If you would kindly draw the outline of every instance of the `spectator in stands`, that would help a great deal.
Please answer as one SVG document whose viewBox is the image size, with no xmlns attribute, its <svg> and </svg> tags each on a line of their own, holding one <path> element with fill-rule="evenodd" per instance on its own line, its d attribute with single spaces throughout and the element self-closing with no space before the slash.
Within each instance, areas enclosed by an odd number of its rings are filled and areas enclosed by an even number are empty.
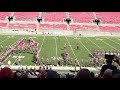
<svg viewBox="0 0 120 90">
<path fill-rule="evenodd" d="M 22 78 L 33 78 L 31 77 L 27 77 L 29 76 L 25 73 L 23 73 L 21 77 Z"/>
<path fill-rule="evenodd" d="M 13 78 L 14 75 L 11 69 L 7 67 L 4 67 L 0 72 L 0 78 Z"/>
<path fill-rule="evenodd" d="M 114 60 L 108 60 L 107 58 L 106 63 L 106 65 L 103 65 L 100 71 L 100 76 L 103 76 L 105 70 L 107 69 L 116 70 L 118 68 L 116 66 L 112 65 L 112 61 Z"/>
<path fill-rule="evenodd" d="M 43 68 L 43 71 L 40 67 L 39 72 L 39 73 L 38 77 L 41 78 L 46 78 L 46 72 Z"/>
<path fill-rule="evenodd" d="M 60 74 L 60 78 L 66 78 L 66 75 L 64 74 Z"/>
<path fill-rule="evenodd" d="M 103 75 L 103 78 L 112 78 L 112 71 L 114 71 L 110 69 L 106 69 Z"/>
<path fill-rule="evenodd" d="M 29 72 L 28 70 L 24 76 L 26 78 L 38 78 L 38 76 L 34 74 L 31 74 L 30 70 Z"/>
<path fill-rule="evenodd" d="M 112 73 L 112 78 L 120 78 L 120 70 L 113 70 Z"/>
<path fill-rule="evenodd" d="M 17 70 L 14 74 L 14 78 L 21 78 L 22 74 L 21 72 Z"/>
<path fill-rule="evenodd" d="M 83 69 L 79 70 L 75 77 L 76 78 L 91 78 L 91 75 L 89 70 L 87 69 Z"/>
<path fill-rule="evenodd" d="M 60 76 L 56 71 L 50 70 L 46 70 L 46 78 L 60 78 Z"/>
<path fill-rule="evenodd" d="M 91 78 L 95 78 L 95 74 L 92 72 L 90 72 L 91 76 Z"/>
</svg>

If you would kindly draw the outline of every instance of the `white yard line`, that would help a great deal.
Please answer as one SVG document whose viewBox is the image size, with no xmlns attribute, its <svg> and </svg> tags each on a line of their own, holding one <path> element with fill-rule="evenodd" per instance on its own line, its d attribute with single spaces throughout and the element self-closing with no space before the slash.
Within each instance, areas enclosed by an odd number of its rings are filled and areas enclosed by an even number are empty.
<svg viewBox="0 0 120 90">
<path fill-rule="evenodd" d="M 40 48 L 40 53 L 45 39 L 45 35 L 44 37 Z"/>
<path fill-rule="evenodd" d="M 56 38 L 55 36 L 55 40 L 56 50 L 56 59 L 57 57 L 57 45 Z"/>
<path fill-rule="evenodd" d="M 16 42 L 11 45 L 11 46 L 15 44 L 20 38 L 16 41 L 14 41 Z M 0 55 L 1 56 L 4 52 Z M 10 37 L 9 36 L 9 38 L 10 38 Z M 22 37 L 21 36 L 21 38 L 22 38 Z"/>
<path fill-rule="evenodd" d="M 0 44 L 6 41 L 8 38 L 7 38 L 1 42 L 0 43 Z M 4 52 L 0 54 L 0 56 L 4 53 Z M 9 36 L 9 38 L 10 38 L 10 37 Z"/>
<path fill-rule="evenodd" d="M 55 35 L 55 39 L 56 51 L 56 63 L 57 61 L 57 57 L 58 59 L 57 52 L 57 46 L 56 37 Z M 58 63 L 57 64 L 58 66 Z"/>
<path fill-rule="evenodd" d="M 102 48 L 99 46 L 91 40 L 90 39 L 86 37 L 87 39 L 100 49 Z"/>
<path fill-rule="evenodd" d="M 115 43 L 120 45 L 120 43 L 114 41 L 108 38 L 105 38 Z"/>
<path fill-rule="evenodd" d="M 91 52 L 89 50 L 80 40 L 79 38 L 78 40 L 84 47 L 88 52 L 90 54 L 93 56 Z"/>
<path fill-rule="evenodd" d="M 4 62 L 8 60 L 11 56 L 11 54 L 10 54 L 7 59 L 2 62 Z"/>
<path fill-rule="evenodd" d="M 7 59 L 3 61 L 3 62 L 7 61 L 8 58 L 10 58 L 11 54 L 10 55 Z M 16 41 L 14 41 L 16 42 L 11 45 L 13 46 L 20 38 Z M 6 52 L 3 52 L 0 56 L 4 53 Z M 22 35 L 21 39 L 23 37 Z"/>
<path fill-rule="evenodd" d="M 45 40 L 45 35 L 42 42 L 42 43 L 40 47 L 40 51 L 39 55 L 40 55 L 42 48 L 43 45 Z M 35 65 L 36 67 L 36 64 Z"/>
<path fill-rule="evenodd" d="M 9 37 L 5 39 L 1 42 L 0 43 L 0 44 L 4 42 L 8 39 L 11 37 Z"/>
<path fill-rule="evenodd" d="M 19 58 L 19 57 L 22 53 L 21 52 L 13 63 L 12 66 L 14 65 Z"/>
<path fill-rule="evenodd" d="M 77 60 L 77 62 L 79 65 L 80 67 L 80 64 L 74 52 L 72 47 L 71 46 L 71 45 L 66 36 L 65 37 L 66 39 L 69 44 L 70 47 L 74 56 Z"/>
<path fill-rule="evenodd" d="M 117 49 L 116 48 L 106 42 L 102 40 L 101 42 L 102 42 L 111 47 L 115 49 L 116 51 Z M 119 50 L 118 49 L 118 51 L 119 51 Z"/>
</svg>

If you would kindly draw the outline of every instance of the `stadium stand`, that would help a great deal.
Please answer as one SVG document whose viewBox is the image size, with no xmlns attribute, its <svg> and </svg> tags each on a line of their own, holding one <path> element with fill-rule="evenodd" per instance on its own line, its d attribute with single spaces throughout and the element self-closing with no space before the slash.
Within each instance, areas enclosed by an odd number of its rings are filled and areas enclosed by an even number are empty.
<svg viewBox="0 0 120 90">
<path fill-rule="evenodd" d="M 42 14 L 42 18 L 44 18 L 44 21 L 49 22 L 63 22 L 64 18 L 66 18 L 66 13 L 64 12 L 46 12 Z"/>
<path fill-rule="evenodd" d="M 0 20 L 5 20 L 6 18 L 6 17 L 10 16 L 10 12 L 0 12 Z"/>
<path fill-rule="evenodd" d="M 7 23 L 0 23 L 0 27 L 6 27 Z"/>
<path fill-rule="evenodd" d="M 25 25 L 23 24 L 16 25 L 14 24 L 10 24 L 9 23 L 8 28 L 19 29 L 25 28 Z"/>
<path fill-rule="evenodd" d="M 37 27 L 36 24 L 10 24 L 9 23 L 8 28 L 12 28 L 19 29 L 26 28 L 35 29 Z"/>
<path fill-rule="evenodd" d="M 70 14 L 70 18 L 72 18 L 74 22 L 80 22 L 93 23 L 91 22 L 95 19 L 93 13 L 91 12 L 71 12 Z"/>
<path fill-rule="evenodd" d="M 120 26 L 99 26 L 101 31 L 107 31 L 112 32 L 116 32 L 120 31 Z"/>
<path fill-rule="evenodd" d="M 24 20 L 34 20 L 37 16 L 38 18 L 38 12 L 15 12 L 13 16 L 17 19 L 14 20 L 26 21 Z"/>
<path fill-rule="evenodd" d="M 120 22 L 120 12 L 96 12 L 96 15 L 98 18 L 99 19 L 103 22 L 101 23 L 106 23 L 119 24 Z"/>
<path fill-rule="evenodd" d="M 72 24 L 70 26 L 70 30 L 84 30 L 93 29 L 91 30 L 97 29 L 97 26 L 84 25 L 80 25 Z"/>
<path fill-rule="evenodd" d="M 65 24 L 40 24 L 40 28 L 45 28 L 50 29 L 54 28 L 52 29 L 60 29 L 67 30 L 67 25 Z"/>
</svg>

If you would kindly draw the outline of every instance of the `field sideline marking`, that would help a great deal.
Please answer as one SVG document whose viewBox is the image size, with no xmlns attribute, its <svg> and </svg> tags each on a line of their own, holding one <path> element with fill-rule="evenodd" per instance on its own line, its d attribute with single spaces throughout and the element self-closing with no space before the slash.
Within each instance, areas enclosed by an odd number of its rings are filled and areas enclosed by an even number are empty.
<svg viewBox="0 0 120 90">
<path fill-rule="evenodd" d="M 69 46 L 70 46 L 75 58 L 77 59 L 77 63 L 79 64 L 80 67 L 80 64 L 74 52 L 72 47 L 71 47 L 70 43 L 67 38 L 65 35 L 65 37 L 66 39 L 69 44 Z"/>
</svg>

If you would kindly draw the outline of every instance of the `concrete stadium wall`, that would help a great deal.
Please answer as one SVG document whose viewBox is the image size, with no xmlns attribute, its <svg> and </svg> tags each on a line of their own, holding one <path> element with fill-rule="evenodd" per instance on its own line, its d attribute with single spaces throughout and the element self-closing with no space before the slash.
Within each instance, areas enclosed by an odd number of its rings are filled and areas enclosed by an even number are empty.
<svg viewBox="0 0 120 90">
<path fill-rule="evenodd" d="M 83 37 L 86 36 L 120 36 L 120 32 L 106 32 L 95 30 L 86 30 L 88 31 L 76 30 L 77 31 L 73 30 L 69 30 L 55 29 L 37 29 L 37 34 L 40 35 L 57 35 L 62 36 L 66 35 L 71 36 L 79 36 L 80 33 L 82 37 L 83 35 Z M 4 34 L 15 35 L 32 35 L 36 34 L 35 30 L 33 29 L 28 29 L 30 30 L 26 29 L 11 29 L 1 28 L 0 30 L 0 34 Z M 27 30 L 29 31 L 26 31 Z"/>
<path fill-rule="evenodd" d="M 79 68 L 84 69 L 82 68 L 86 69 L 90 69 L 88 70 L 92 71 L 90 70 L 94 71 L 98 71 L 102 68 L 100 67 L 95 67 L 97 68 L 93 67 L 69 67 L 65 66 L 67 67 L 63 66 L 65 67 L 61 66 L 49 66 L 48 65 L 49 69 L 56 70 L 76 70 L 74 69 L 79 70 L 81 69 Z M 21 68 L 25 69 L 28 68 L 26 69 L 30 69 L 33 68 L 31 69 L 37 68 L 35 69 L 39 70 L 40 66 L 13 66 L 3 65 L 0 67 L 5 68 L 3 67 L 8 67 L 12 69 L 12 70 L 23 69 Z"/>
</svg>

